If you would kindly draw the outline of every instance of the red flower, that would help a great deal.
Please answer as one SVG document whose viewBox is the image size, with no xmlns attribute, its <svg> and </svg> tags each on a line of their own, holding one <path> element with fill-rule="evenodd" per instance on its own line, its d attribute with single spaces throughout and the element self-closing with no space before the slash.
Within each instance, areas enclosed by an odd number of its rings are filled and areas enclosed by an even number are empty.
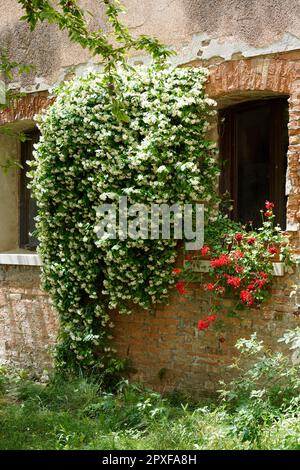
<svg viewBox="0 0 300 470">
<path fill-rule="evenodd" d="M 204 245 L 200 250 L 201 255 L 203 256 L 207 255 L 210 251 L 210 248 L 208 246 Z"/>
<path fill-rule="evenodd" d="M 199 321 L 197 326 L 198 330 L 204 330 L 208 328 L 209 324 L 207 321 L 201 320 Z"/>
<path fill-rule="evenodd" d="M 221 267 L 226 265 L 230 265 L 231 262 L 228 255 L 222 255 L 218 258 L 214 258 L 216 259 L 211 260 L 210 265 L 214 268 L 216 268 Z"/>
<path fill-rule="evenodd" d="M 255 238 L 254 237 L 250 237 L 247 241 L 248 245 L 250 245 L 250 246 L 254 244 L 255 242 Z"/>
<path fill-rule="evenodd" d="M 275 254 L 279 253 L 279 252 L 278 248 L 274 247 L 275 246 L 270 246 L 268 249 L 269 253 L 271 254 Z"/>
<path fill-rule="evenodd" d="M 215 291 L 221 294 L 223 294 L 225 291 L 225 287 L 221 286 L 217 286 L 215 289 Z"/>
<path fill-rule="evenodd" d="M 207 317 L 207 322 L 209 322 L 210 323 L 215 321 L 217 317 L 215 316 L 217 315 L 211 315 Z"/>
<path fill-rule="evenodd" d="M 212 291 L 214 290 L 215 285 L 212 283 L 208 283 L 203 286 L 205 290 Z"/>
<path fill-rule="evenodd" d="M 271 211 L 267 211 L 263 214 L 267 217 L 271 217 L 273 214 L 273 212 Z"/>
<path fill-rule="evenodd" d="M 268 278 L 268 273 L 262 272 L 259 273 L 260 277 Z"/>
<path fill-rule="evenodd" d="M 189 255 L 187 255 L 185 259 L 187 261 L 192 261 L 192 257 Z"/>
<path fill-rule="evenodd" d="M 244 269 L 243 267 L 236 264 L 235 266 L 235 270 L 237 273 L 241 273 L 245 270 Z"/>
<path fill-rule="evenodd" d="M 237 259 L 242 258 L 244 257 L 244 253 L 242 251 L 238 250 L 237 250 L 232 253 L 232 257 Z"/>
<path fill-rule="evenodd" d="M 253 304 L 254 300 L 250 292 L 246 290 L 242 290 L 240 294 L 240 298 L 242 301 L 243 302 L 250 306 L 251 305 Z"/>
<path fill-rule="evenodd" d="M 259 279 L 255 281 L 256 286 L 259 290 L 260 289 L 263 287 L 264 287 L 265 284 L 269 282 L 268 281 L 267 279 Z"/>
<path fill-rule="evenodd" d="M 238 243 L 242 241 L 243 237 L 244 236 L 240 233 L 236 233 L 234 237 L 235 239 Z"/>
<path fill-rule="evenodd" d="M 265 203 L 265 208 L 269 210 L 272 210 L 274 207 L 274 203 L 267 201 Z"/>
<path fill-rule="evenodd" d="M 187 292 L 186 288 L 185 287 L 186 285 L 184 281 L 180 281 L 178 282 L 177 282 L 175 286 L 178 292 L 182 295 L 186 294 Z"/>
<path fill-rule="evenodd" d="M 255 281 L 251 281 L 251 283 L 247 286 L 247 290 L 250 291 L 254 291 L 255 289 Z"/>
<path fill-rule="evenodd" d="M 175 274 L 180 274 L 182 270 L 179 268 L 175 268 L 171 271 Z"/>
<path fill-rule="evenodd" d="M 241 284 L 242 280 L 239 277 L 235 276 L 228 276 L 227 280 L 227 284 L 235 289 L 239 288 Z"/>
</svg>

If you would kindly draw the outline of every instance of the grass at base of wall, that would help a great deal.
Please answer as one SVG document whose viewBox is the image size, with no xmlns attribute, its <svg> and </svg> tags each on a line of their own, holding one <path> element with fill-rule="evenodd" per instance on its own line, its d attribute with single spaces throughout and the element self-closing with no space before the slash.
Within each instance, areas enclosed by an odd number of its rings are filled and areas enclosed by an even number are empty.
<svg viewBox="0 0 300 470">
<path fill-rule="evenodd" d="M 296 415 L 280 415 L 266 426 L 261 426 L 259 445 L 243 439 L 234 429 L 234 415 L 229 413 L 222 405 L 212 404 L 190 403 L 178 393 L 164 397 L 137 384 L 120 383 L 114 393 L 102 392 L 99 385 L 92 380 L 81 378 L 65 379 L 57 378 L 44 385 L 24 379 L 8 379 L 2 377 L 0 384 L 0 449 L 28 450 L 33 449 L 80 449 L 103 450 L 151 449 L 155 450 L 204 449 L 300 449 L 300 421 Z"/>
</svg>

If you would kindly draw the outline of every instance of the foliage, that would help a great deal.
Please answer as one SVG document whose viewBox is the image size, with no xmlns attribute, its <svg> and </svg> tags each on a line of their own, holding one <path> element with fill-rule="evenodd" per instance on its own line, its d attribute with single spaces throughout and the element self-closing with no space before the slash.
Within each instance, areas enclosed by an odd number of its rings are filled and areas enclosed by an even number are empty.
<svg viewBox="0 0 300 470">
<path fill-rule="evenodd" d="M 285 267 L 292 265 L 293 261 L 290 250 L 288 233 L 281 230 L 280 226 L 274 224 L 275 216 L 273 212 L 274 204 L 266 200 L 266 206 L 262 212 L 262 226 L 254 230 L 252 225 L 246 226 L 231 221 L 219 213 L 212 227 L 208 227 L 206 234 L 206 244 L 200 251 L 200 255 L 210 257 L 210 282 L 203 284 L 204 289 L 210 294 L 211 313 L 207 319 L 199 321 L 198 330 L 205 330 L 215 321 L 220 310 L 221 299 L 225 296 L 234 299 L 236 303 L 235 307 L 229 307 L 229 313 L 241 310 L 245 307 L 258 306 L 270 297 L 270 287 L 273 277 L 273 262 L 275 256 L 279 256 Z M 190 263 L 187 260 L 185 269 L 174 269 L 177 274 L 186 279 L 191 277 Z M 184 281 L 180 281 L 175 285 L 180 293 L 186 294 Z"/>
<path fill-rule="evenodd" d="M 263 342 L 258 340 L 256 334 L 252 334 L 251 339 L 240 339 L 235 346 L 241 353 L 231 367 L 236 373 L 236 377 L 224 387 L 221 393 L 222 398 L 230 412 L 234 412 L 234 418 L 232 424 L 231 431 L 241 437 L 243 441 L 255 441 L 259 443 L 261 436 L 261 428 L 266 425 L 270 425 L 282 417 L 282 414 L 290 415 L 294 417 L 299 413 L 300 371 L 300 362 L 293 363 L 289 355 L 281 352 L 274 352 L 266 347 Z M 289 331 L 278 341 L 290 345 L 290 349 L 297 350 L 299 355 L 300 329 Z"/>
<path fill-rule="evenodd" d="M 43 276 L 45 289 L 50 292 L 54 305 L 60 316 L 60 339 L 57 351 L 57 361 L 60 366 L 101 367 L 108 366 L 106 359 L 113 356 L 108 342 L 111 337 L 109 311 L 118 308 L 120 313 L 129 313 L 134 303 L 148 310 L 156 303 L 167 299 L 169 287 L 175 282 L 172 267 L 176 258 L 176 240 L 129 239 L 124 240 L 98 239 L 94 229 L 99 221 L 95 212 L 101 203 L 118 203 L 119 196 L 128 197 L 128 204 L 143 203 L 149 210 L 152 203 L 163 204 L 205 202 L 207 220 L 215 214 L 208 206 L 216 201 L 215 180 L 219 172 L 214 153 L 214 145 L 205 136 L 210 115 L 214 114 L 214 101 L 206 97 L 204 90 L 207 73 L 206 69 L 178 69 L 150 67 L 119 73 L 119 81 L 127 118 L 120 121 L 114 116 L 109 92 L 102 74 L 92 74 L 61 87 L 55 102 L 40 119 L 41 140 L 37 145 L 36 160 L 32 162 L 33 190 L 39 209 L 37 227 L 40 243 L 39 252 L 43 260 Z"/>
<path fill-rule="evenodd" d="M 220 403 L 189 402 L 177 393 L 163 396 L 138 384 L 130 384 L 123 380 L 112 390 L 103 389 L 102 383 L 90 378 L 55 375 L 43 384 L 29 379 L 29 374 L 24 371 L 14 373 L 3 368 L 0 372 L 0 417 L 2 425 L 0 432 L 0 449 L 57 449 L 61 450 L 80 449 L 108 450 L 145 449 L 190 449 L 200 450 L 207 449 L 300 449 L 299 433 L 300 429 L 299 418 L 299 365 L 292 364 L 288 355 L 270 352 L 254 334 L 250 339 L 241 339 L 237 344 L 240 355 L 232 365 L 237 377 L 222 387 Z M 294 347 L 299 343 L 299 329 L 285 333 L 283 341 Z"/>
</svg>

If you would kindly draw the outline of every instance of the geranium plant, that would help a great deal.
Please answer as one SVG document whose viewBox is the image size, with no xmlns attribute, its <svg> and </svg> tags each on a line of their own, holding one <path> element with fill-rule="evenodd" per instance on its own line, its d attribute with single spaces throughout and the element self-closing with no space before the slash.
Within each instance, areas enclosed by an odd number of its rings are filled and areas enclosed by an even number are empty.
<svg viewBox="0 0 300 470">
<path fill-rule="evenodd" d="M 279 225 L 275 225 L 274 204 L 266 200 L 265 210 L 261 210 L 262 218 L 262 225 L 257 230 L 253 229 L 252 225 L 244 226 L 230 222 L 227 232 L 221 232 L 217 237 L 214 229 L 211 241 L 208 233 L 208 243 L 201 248 L 200 257 L 210 257 L 209 281 L 203 284 L 203 289 L 211 295 L 211 311 L 206 319 L 201 319 L 198 324 L 198 330 L 205 330 L 216 320 L 220 305 L 218 299 L 225 296 L 233 298 L 236 302 L 236 307 L 239 311 L 244 307 L 256 307 L 269 298 L 271 281 L 273 277 L 273 261 L 280 261 L 287 265 L 292 262 L 289 246 L 289 237 L 287 232 L 282 231 Z M 192 273 L 189 264 L 192 259 L 189 254 L 184 270 L 179 273 L 174 270 L 175 275 L 180 275 L 189 279 Z M 178 292 L 184 295 L 187 291 L 185 280 L 179 280 L 176 285 Z M 226 224 L 224 217 L 220 216 L 221 226 L 223 230 Z"/>
</svg>

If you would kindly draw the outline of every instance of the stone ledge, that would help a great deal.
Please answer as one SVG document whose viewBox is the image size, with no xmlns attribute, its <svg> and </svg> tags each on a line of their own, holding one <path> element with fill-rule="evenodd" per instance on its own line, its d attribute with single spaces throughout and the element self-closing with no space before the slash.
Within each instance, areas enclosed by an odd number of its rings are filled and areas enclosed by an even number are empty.
<svg viewBox="0 0 300 470">
<path fill-rule="evenodd" d="M 40 257 L 36 254 L 12 253 L 0 253 L 0 265 L 11 265 L 32 266 L 41 266 L 42 264 Z"/>
<path fill-rule="evenodd" d="M 209 272 L 210 264 L 210 260 L 205 260 L 198 259 L 188 262 L 188 264 L 192 272 L 207 273 Z M 273 262 L 273 275 L 276 276 L 284 276 L 285 272 L 284 265 L 282 262 Z"/>
</svg>

